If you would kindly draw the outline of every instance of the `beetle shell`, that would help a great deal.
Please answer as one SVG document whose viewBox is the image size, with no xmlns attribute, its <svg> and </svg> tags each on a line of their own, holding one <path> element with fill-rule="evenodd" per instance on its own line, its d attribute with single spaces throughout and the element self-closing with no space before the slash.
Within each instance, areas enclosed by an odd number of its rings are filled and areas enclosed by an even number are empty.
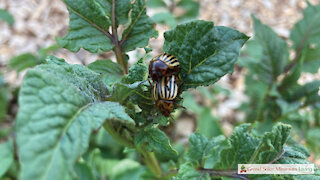
<svg viewBox="0 0 320 180">
<path fill-rule="evenodd" d="M 149 68 L 149 74 L 151 77 L 153 81 L 157 81 L 157 82 L 161 81 L 162 76 L 163 77 L 167 77 L 171 76 L 180 72 L 180 66 L 178 60 L 175 56 L 165 53 L 155 57 L 150 61 Z"/>
<path fill-rule="evenodd" d="M 179 85 L 178 87 L 177 77 L 174 75 L 173 75 L 169 77 L 162 77 L 160 82 L 154 82 L 153 87 L 153 92 L 152 92 L 154 100 L 156 101 L 156 105 L 163 115 L 168 116 L 169 116 L 174 107 L 175 100 L 178 95 L 179 91 Z"/>
</svg>

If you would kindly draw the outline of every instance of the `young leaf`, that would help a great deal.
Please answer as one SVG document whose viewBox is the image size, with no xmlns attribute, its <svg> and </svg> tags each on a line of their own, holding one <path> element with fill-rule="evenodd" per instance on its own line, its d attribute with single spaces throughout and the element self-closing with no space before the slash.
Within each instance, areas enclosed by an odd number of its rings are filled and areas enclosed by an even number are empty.
<svg viewBox="0 0 320 180">
<path fill-rule="evenodd" d="M 4 175 L 9 168 L 13 162 L 14 159 L 13 154 L 14 153 L 13 142 L 14 141 L 10 140 L 1 144 L 0 145 L 0 157 L 1 161 L 0 166 L 0 176 L 1 178 L 3 174 Z"/>
<path fill-rule="evenodd" d="M 113 92 L 112 90 L 111 95 L 108 99 L 111 101 L 113 101 L 121 103 L 125 102 L 130 95 L 136 91 L 137 91 L 141 88 L 139 87 L 145 82 L 141 81 L 139 81 L 132 84 L 116 83 L 113 86 Z"/>
<path fill-rule="evenodd" d="M 27 68 L 36 66 L 37 65 L 40 63 L 40 60 L 34 55 L 30 53 L 25 53 L 18 56 L 16 56 L 10 59 L 9 63 L 9 67 L 13 69 L 15 69 L 19 72 L 20 72 Z"/>
<path fill-rule="evenodd" d="M 12 15 L 6 10 L 4 9 L 0 9 L 0 19 L 2 19 L 2 20 L 7 22 L 9 25 L 13 25 L 14 21 L 14 19 Z"/>
<path fill-rule="evenodd" d="M 320 20 L 319 22 L 320 16 L 320 5 L 316 6 L 314 6 L 309 3 L 308 2 L 308 6 L 303 12 L 303 19 L 302 19 L 296 23 L 290 33 L 290 39 L 292 40 L 293 44 L 293 48 L 297 51 L 301 50 L 309 45 L 309 44 L 314 43 L 318 44 L 320 40 Z"/>
<path fill-rule="evenodd" d="M 143 81 L 147 79 L 148 74 L 148 68 L 146 64 L 144 63 L 144 59 L 140 59 L 135 65 L 131 66 L 129 70 L 129 74 L 123 78 L 122 82 L 125 83 L 131 84 L 138 81 Z"/>
<path fill-rule="evenodd" d="M 214 27 L 212 22 L 197 20 L 185 24 L 179 25 L 174 29 L 164 33 L 165 40 L 163 48 L 163 51 L 174 55 L 179 59 L 182 75 L 188 75 L 184 79 L 184 88 L 194 88 L 198 86 L 210 85 L 214 83 L 227 73 L 231 73 L 233 70 L 233 65 L 239 55 L 239 51 L 243 44 L 247 41 L 248 37 L 238 31 L 225 27 Z"/>
<path fill-rule="evenodd" d="M 187 157 L 187 159 L 195 164 L 201 164 L 205 149 L 208 143 L 208 139 L 204 136 L 198 133 L 194 133 L 189 136 L 189 150 L 186 157 Z"/>
<path fill-rule="evenodd" d="M 126 52 L 131 51 L 139 47 L 145 47 L 148 43 L 149 39 L 157 36 L 157 31 L 154 30 L 154 22 L 147 16 L 146 11 L 146 7 L 145 0 L 135 0 L 134 4 L 133 5 L 130 17 L 130 22 L 129 26 L 125 29 L 122 35 L 123 49 Z"/>
<path fill-rule="evenodd" d="M 117 120 L 124 124 L 134 125 L 134 121 L 127 115 L 123 107 L 117 103 L 113 102 L 103 102 L 106 91 L 104 84 L 102 83 L 98 74 L 85 67 L 78 65 L 69 65 L 62 61 L 57 61 L 53 57 L 50 64 L 46 64 L 40 65 L 33 69 L 28 71 L 23 82 L 19 97 L 19 110 L 17 120 L 17 142 L 21 164 L 20 179 L 74 179 L 74 174 L 73 165 L 80 156 L 85 152 L 88 147 L 91 132 L 101 126 L 105 119 L 110 120 Z"/>
<path fill-rule="evenodd" d="M 135 145 L 140 146 L 145 146 L 145 142 L 146 143 L 149 145 L 147 147 L 149 151 L 155 151 L 159 153 L 163 154 L 167 156 L 177 156 L 177 151 L 173 149 L 171 145 L 170 144 L 169 138 L 166 135 L 166 134 L 157 128 L 146 128 L 148 129 L 141 130 L 136 133 L 134 139 Z"/>
<path fill-rule="evenodd" d="M 260 71 L 258 75 L 260 80 L 270 85 L 274 81 L 276 81 L 277 77 L 283 72 L 286 65 L 288 61 L 288 51 L 286 42 L 279 37 L 277 35 L 271 28 L 266 25 L 262 24 L 255 16 L 251 16 L 254 22 L 255 40 L 257 40 L 263 48 L 263 56 L 259 64 L 258 63 L 256 69 Z"/>
<path fill-rule="evenodd" d="M 87 67 L 92 70 L 100 74 L 101 74 L 103 82 L 108 85 L 110 86 L 113 84 L 121 81 L 123 73 L 123 69 L 122 68 L 119 64 L 115 63 L 110 60 L 98 60 L 94 62 L 89 64 Z"/>
<path fill-rule="evenodd" d="M 260 164 L 272 162 L 276 157 L 280 155 L 283 150 L 284 146 L 288 139 L 290 134 L 291 126 L 279 123 L 273 127 L 272 132 L 269 132 L 265 133 L 259 145 L 256 149 L 251 158 L 250 163 Z"/>
<path fill-rule="evenodd" d="M 204 151 L 203 159 L 204 163 L 203 166 L 205 169 L 209 169 L 213 167 L 214 167 L 215 163 L 220 161 L 221 154 L 222 150 L 227 149 L 229 146 L 229 144 L 225 137 L 226 136 L 220 135 L 210 140 L 207 145 Z"/>
<path fill-rule="evenodd" d="M 93 174 L 90 166 L 85 162 L 79 162 L 75 164 L 75 171 L 79 180 L 96 180 L 96 179 Z"/>
</svg>

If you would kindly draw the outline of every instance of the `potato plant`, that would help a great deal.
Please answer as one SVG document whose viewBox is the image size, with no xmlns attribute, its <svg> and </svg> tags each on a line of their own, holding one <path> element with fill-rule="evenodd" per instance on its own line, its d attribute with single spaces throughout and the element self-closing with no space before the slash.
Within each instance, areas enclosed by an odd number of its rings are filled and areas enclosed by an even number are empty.
<svg viewBox="0 0 320 180">
<path fill-rule="evenodd" d="M 156 107 L 152 94 L 152 86 L 148 81 L 148 65 L 150 48 L 148 46 L 149 39 L 158 36 L 154 22 L 146 13 L 146 0 L 64 0 L 69 12 L 70 18 L 68 33 L 63 37 L 56 37 L 58 45 L 76 53 L 82 48 L 92 53 L 114 52 L 116 63 L 109 59 L 98 60 L 86 66 L 69 64 L 63 59 L 52 56 L 46 57 L 45 61 L 28 71 L 25 76 L 19 94 L 19 110 L 16 120 L 15 135 L 0 145 L 0 175 L 7 179 L 36 180 L 60 180 L 79 179 L 83 180 L 106 179 L 118 180 L 123 179 L 279 179 L 319 179 L 320 172 L 315 165 L 315 174 L 309 175 L 246 175 L 237 173 L 238 164 L 270 164 L 274 163 L 291 164 L 305 164 L 310 163 L 306 158 L 310 155 L 308 150 L 290 136 L 291 126 L 277 120 L 268 132 L 261 132 L 259 123 L 252 124 L 246 123 L 237 126 L 230 137 L 222 135 L 207 136 L 198 132 L 190 135 L 188 148 L 172 142 L 161 129 L 175 121 L 175 117 L 164 117 Z M 250 37 L 229 27 L 215 26 L 213 22 L 194 20 L 179 25 L 164 33 L 165 40 L 162 48 L 163 52 L 172 54 L 178 58 L 181 69 L 179 76 L 182 82 L 181 86 L 182 92 L 199 87 L 212 85 L 225 75 L 232 72 L 242 47 Z M 288 57 L 287 44 L 270 29 L 255 18 L 255 37 L 261 46 L 252 46 L 248 44 L 247 48 L 262 48 L 262 61 L 253 64 L 260 67 L 251 68 L 251 63 L 256 57 L 249 60 L 241 59 L 243 66 L 263 73 L 256 76 L 265 75 L 264 79 L 251 79 L 249 74 L 246 79 L 266 84 L 268 92 L 262 101 L 256 101 L 252 98 L 249 103 L 264 103 L 277 88 L 284 97 L 276 100 L 281 110 L 287 106 L 286 112 L 296 110 L 282 98 L 291 98 L 291 91 L 286 90 L 291 83 L 299 90 L 300 86 L 296 84 L 297 78 L 306 56 L 309 45 L 318 42 L 315 37 L 301 38 L 300 31 L 293 31 L 292 39 L 294 43 L 293 47 L 300 53 L 296 59 L 289 61 Z M 138 48 L 145 48 L 145 55 L 130 67 L 127 53 Z M 248 108 L 248 122 L 261 121 L 265 116 L 264 109 L 259 109 L 258 115 L 252 116 L 252 109 Z M 289 72 L 281 82 L 277 84 L 278 76 L 285 71 Z M 307 12 L 311 9 L 319 14 L 319 6 L 309 5 Z M 313 27 L 306 27 L 309 34 L 313 34 Z M 308 25 L 310 19 L 300 21 Z M 176 103 L 183 104 L 183 99 Z M 210 125 L 206 128 L 217 128 Z M 6 85 L 0 81 L 0 86 Z M 305 42 L 300 45 L 301 39 Z"/>
</svg>

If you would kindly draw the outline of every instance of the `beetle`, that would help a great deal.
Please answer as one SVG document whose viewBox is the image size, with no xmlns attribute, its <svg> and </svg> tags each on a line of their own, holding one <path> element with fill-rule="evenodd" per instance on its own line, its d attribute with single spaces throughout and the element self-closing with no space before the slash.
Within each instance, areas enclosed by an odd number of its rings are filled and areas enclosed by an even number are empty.
<svg viewBox="0 0 320 180">
<path fill-rule="evenodd" d="M 153 81 L 160 82 L 162 77 L 169 77 L 173 75 L 177 75 L 180 71 L 180 65 L 178 59 L 173 55 L 167 54 L 169 53 L 163 53 L 165 54 L 161 54 L 155 57 L 150 61 L 149 68 L 149 75 L 152 79 Z"/>
<path fill-rule="evenodd" d="M 177 76 L 173 75 L 172 76 L 166 77 L 162 77 L 160 81 L 159 82 L 155 81 L 153 84 L 153 92 L 152 90 L 153 97 L 156 103 L 156 106 L 160 111 L 163 115 L 168 117 L 173 109 L 177 99 L 179 99 L 178 97 L 180 93 L 180 89 L 179 82 Z"/>
</svg>

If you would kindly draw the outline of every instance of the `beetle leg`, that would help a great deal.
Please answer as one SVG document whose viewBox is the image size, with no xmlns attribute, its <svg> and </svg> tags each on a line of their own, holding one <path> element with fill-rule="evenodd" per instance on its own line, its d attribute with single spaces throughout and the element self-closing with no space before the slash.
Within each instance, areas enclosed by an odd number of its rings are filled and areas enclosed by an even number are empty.
<svg viewBox="0 0 320 180">
<path fill-rule="evenodd" d="M 180 108 L 184 108 L 182 109 L 186 110 L 186 107 L 183 106 L 177 103 L 176 102 L 176 106 Z"/>
<path fill-rule="evenodd" d="M 149 78 L 148 77 L 148 81 L 150 85 L 151 87 L 152 85 L 152 84 Z"/>
</svg>

